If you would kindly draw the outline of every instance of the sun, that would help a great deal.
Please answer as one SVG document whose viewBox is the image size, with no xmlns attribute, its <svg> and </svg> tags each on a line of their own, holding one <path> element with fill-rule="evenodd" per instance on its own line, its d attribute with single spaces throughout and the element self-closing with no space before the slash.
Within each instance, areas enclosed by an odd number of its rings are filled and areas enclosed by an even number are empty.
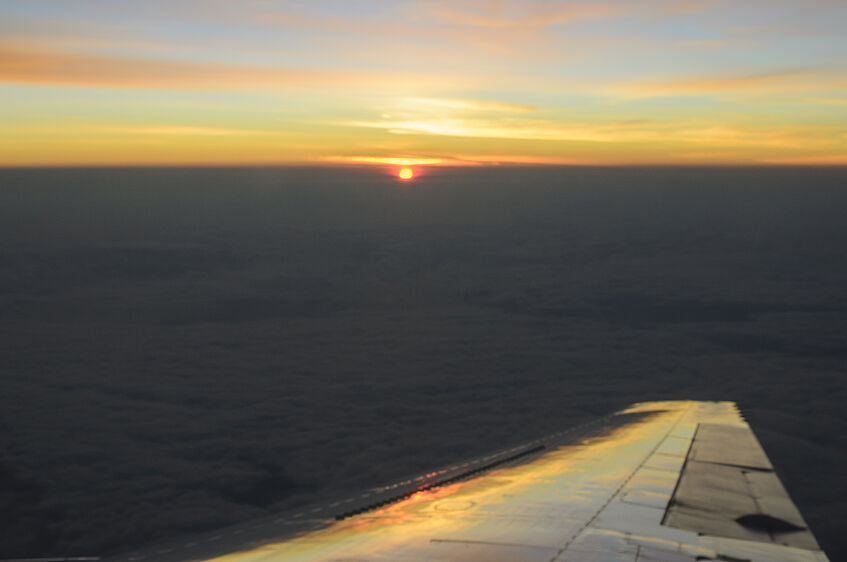
<svg viewBox="0 0 847 562">
<path fill-rule="evenodd" d="M 405 167 L 399 171 L 398 176 L 401 180 L 407 181 L 412 179 L 414 177 L 414 173 L 411 168 Z"/>
</svg>

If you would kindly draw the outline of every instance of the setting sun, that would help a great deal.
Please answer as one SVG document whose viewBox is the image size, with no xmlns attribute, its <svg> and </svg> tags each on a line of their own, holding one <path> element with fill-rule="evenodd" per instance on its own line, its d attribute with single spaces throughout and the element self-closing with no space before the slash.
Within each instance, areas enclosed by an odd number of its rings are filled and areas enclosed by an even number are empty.
<svg viewBox="0 0 847 562">
<path fill-rule="evenodd" d="M 403 180 L 410 180 L 414 177 L 414 173 L 411 168 L 406 167 L 406 168 L 401 169 L 398 174 L 398 177 Z"/>
</svg>

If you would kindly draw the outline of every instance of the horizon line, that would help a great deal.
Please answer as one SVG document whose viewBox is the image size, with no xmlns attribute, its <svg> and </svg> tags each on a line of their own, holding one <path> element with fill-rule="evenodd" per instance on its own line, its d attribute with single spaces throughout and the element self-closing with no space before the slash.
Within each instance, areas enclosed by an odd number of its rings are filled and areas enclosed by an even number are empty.
<svg viewBox="0 0 847 562">
<path fill-rule="evenodd" d="M 772 168 L 776 169 L 797 168 L 818 168 L 822 169 L 847 168 L 847 163 L 758 162 L 752 163 L 568 163 L 546 162 L 491 162 L 460 164 L 452 163 L 426 164 L 405 164 L 340 162 L 336 163 L 315 163 L 293 162 L 271 163 L 264 162 L 198 163 L 188 162 L 184 163 L 61 163 L 39 164 L 0 164 L 0 171 L 10 170 L 87 169 L 181 169 L 222 168 L 232 169 L 245 168 L 298 168 L 321 169 L 378 169 L 408 167 L 412 168 L 439 169 L 522 168 L 688 168 L 747 168 L 751 169 Z"/>
</svg>

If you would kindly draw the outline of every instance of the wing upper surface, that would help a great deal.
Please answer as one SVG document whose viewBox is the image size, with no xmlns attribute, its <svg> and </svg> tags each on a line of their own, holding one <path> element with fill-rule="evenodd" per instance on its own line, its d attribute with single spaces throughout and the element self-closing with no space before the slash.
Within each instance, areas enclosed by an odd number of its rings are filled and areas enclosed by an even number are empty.
<svg viewBox="0 0 847 562">
<path fill-rule="evenodd" d="M 598 425 L 602 430 L 591 433 L 565 432 L 437 473 L 366 492 L 367 503 L 357 509 L 350 499 L 261 523 L 263 530 L 247 532 L 240 527 L 183 544 L 134 553 L 115 559 L 171 562 L 214 559 L 224 562 L 282 561 L 470 560 L 555 562 L 569 560 L 627 561 L 761 560 L 822 561 L 827 560 L 779 481 L 765 453 L 732 402 L 661 402 L 638 404 Z"/>
</svg>

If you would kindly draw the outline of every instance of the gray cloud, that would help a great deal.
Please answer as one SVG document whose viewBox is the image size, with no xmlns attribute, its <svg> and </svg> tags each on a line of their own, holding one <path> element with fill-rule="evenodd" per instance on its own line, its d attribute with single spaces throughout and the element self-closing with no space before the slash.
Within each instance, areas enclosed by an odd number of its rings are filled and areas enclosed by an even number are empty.
<svg viewBox="0 0 847 562">
<path fill-rule="evenodd" d="M 403 187 L 369 170 L 8 170 L 0 173 L 0 380 L 0 516 L 7 529 L 0 550 L 13 556 L 104 554 L 155 540 L 210 529 L 368 486 L 550 432 L 638 400 L 688 397 L 738 400 L 807 518 L 834 560 L 846 550 L 836 515 L 845 509 L 838 468 L 846 461 L 843 366 L 847 336 L 843 172 L 835 170 L 560 169 L 504 168 L 434 171 Z"/>
</svg>

